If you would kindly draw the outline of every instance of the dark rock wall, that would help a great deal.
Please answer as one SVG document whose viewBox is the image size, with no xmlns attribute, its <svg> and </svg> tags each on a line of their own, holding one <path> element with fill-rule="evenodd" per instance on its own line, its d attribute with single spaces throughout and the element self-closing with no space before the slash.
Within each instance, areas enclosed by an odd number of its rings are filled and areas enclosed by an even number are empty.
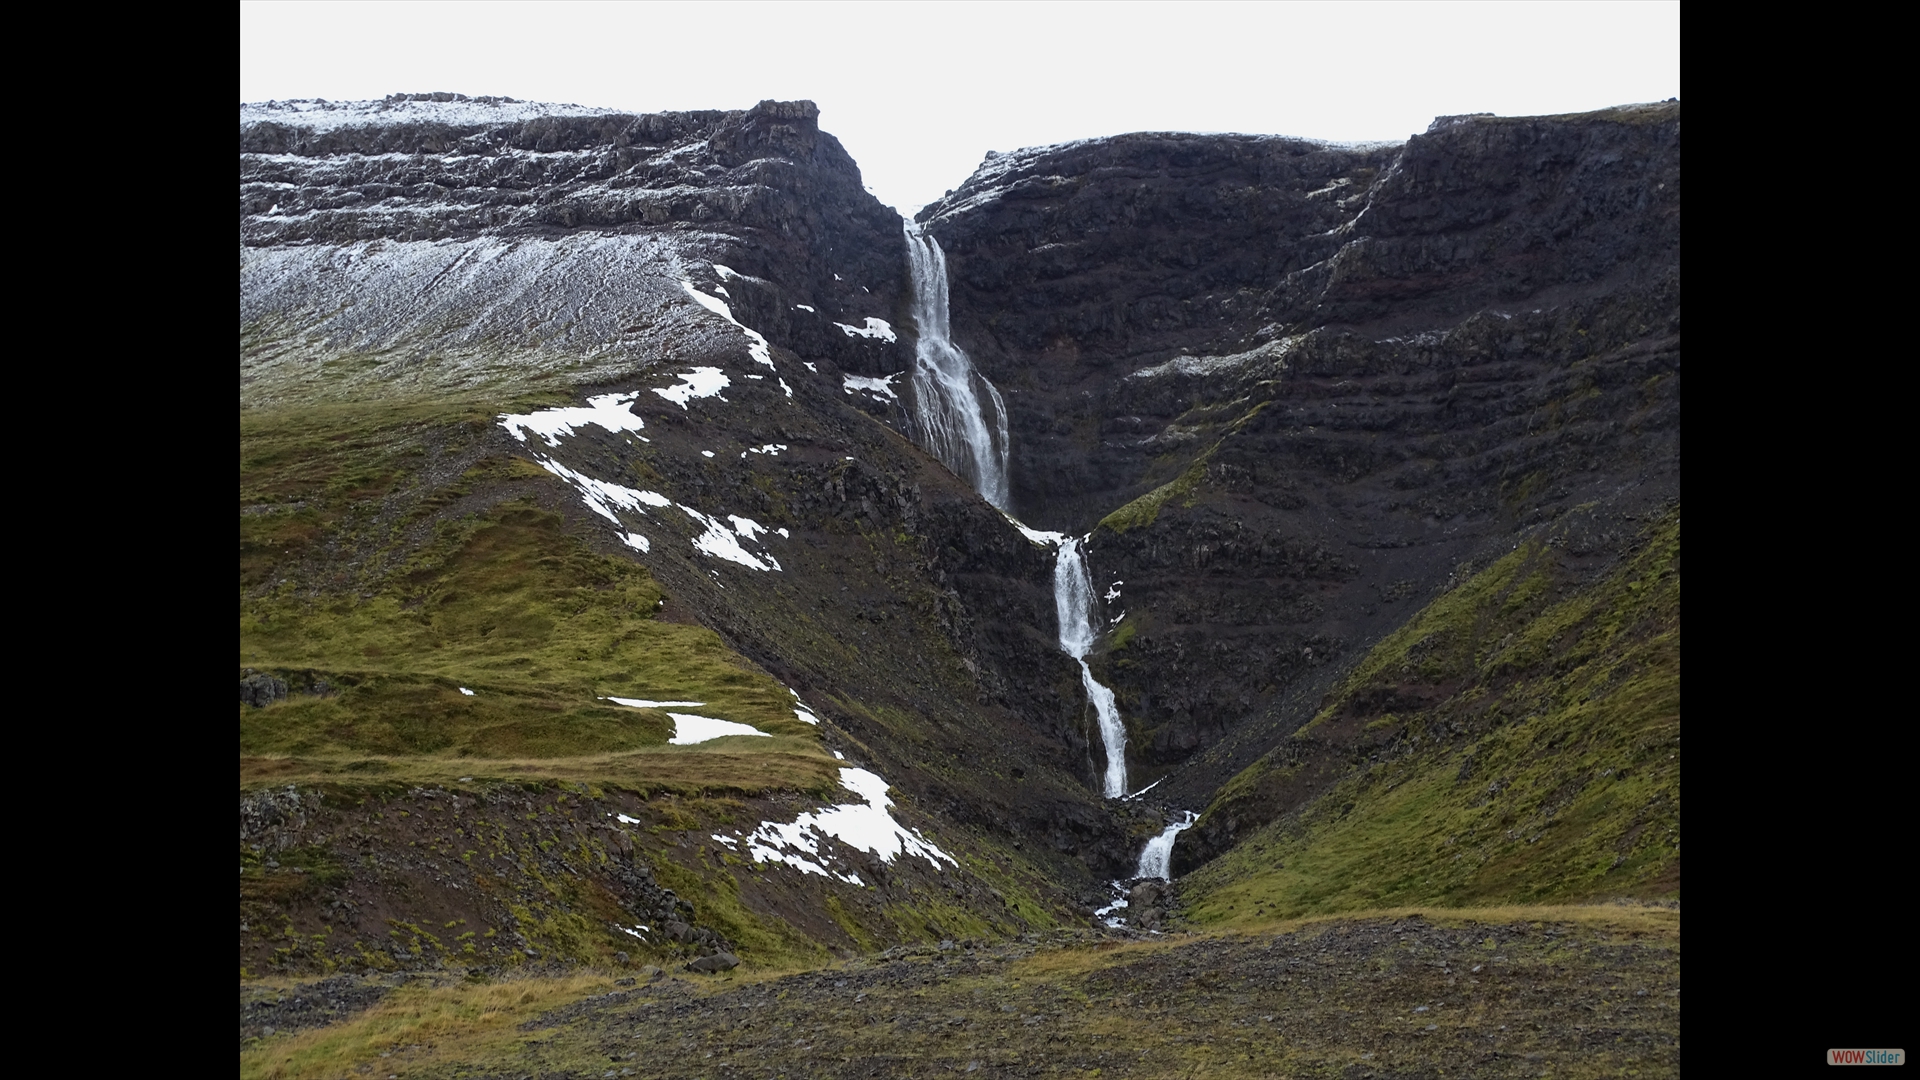
<svg viewBox="0 0 1920 1080">
<path fill-rule="evenodd" d="M 1339 671 L 1471 565 L 1579 506 L 1630 519 L 1679 495 L 1679 105 L 1674 102 L 1558 118 L 1445 117 L 1402 146 L 1340 147 L 1274 138 L 1140 134 L 996 156 L 921 219 L 949 253 L 956 338 L 1006 393 L 1011 409 L 1015 511 L 1038 526 L 1093 534 L 1089 556 L 1112 630 L 1095 667 L 1120 696 L 1139 784 L 1173 770 L 1158 794 L 1197 808 L 1217 785 L 1304 722 Z"/>
</svg>

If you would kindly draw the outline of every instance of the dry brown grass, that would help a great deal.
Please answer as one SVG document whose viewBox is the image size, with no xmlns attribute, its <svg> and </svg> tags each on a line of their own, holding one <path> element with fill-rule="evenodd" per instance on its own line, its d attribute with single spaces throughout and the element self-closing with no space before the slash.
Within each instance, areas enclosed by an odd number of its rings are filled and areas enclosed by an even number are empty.
<svg viewBox="0 0 1920 1080">
<path fill-rule="evenodd" d="M 751 795 L 780 790 L 831 793 L 836 789 L 839 764 L 802 738 L 738 736 L 688 747 L 652 748 L 634 752 L 551 759 L 499 759 L 401 756 L 357 757 L 240 756 L 240 784 L 242 791 L 277 784 L 355 782 L 446 785 L 464 781 L 505 780 L 519 782 L 545 780 L 579 781 L 650 792 Z M 727 747 L 730 742 L 750 744 L 738 750 Z"/>
<path fill-rule="evenodd" d="M 549 1009 L 612 987 L 611 975 L 588 973 L 559 978 L 514 979 L 486 985 L 429 986 L 422 984 L 402 988 L 368 1010 L 339 1023 L 258 1044 L 240 1052 L 240 1076 L 245 1080 L 320 1080 L 376 1074 L 384 1076 L 424 1066 L 439 1066 L 506 1056 L 524 1039 L 517 1026 Z"/>
</svg>

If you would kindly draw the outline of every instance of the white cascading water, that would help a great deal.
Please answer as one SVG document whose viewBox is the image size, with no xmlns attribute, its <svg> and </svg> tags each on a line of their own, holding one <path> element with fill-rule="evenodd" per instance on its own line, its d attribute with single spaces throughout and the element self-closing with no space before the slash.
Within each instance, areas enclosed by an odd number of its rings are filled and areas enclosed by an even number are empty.
<svg viewBox="0 0 1920 1080">
<path fill-rule="evenodd" d="M 1171 824 L 1158 836 L 1147 842 L 1141 854 L 1135 876 L 1137 878 L 1155 878 L 1163 880 L 1170 880 L 1171 853 L 1178 834 L 1191 826 L 1197 819 L 1197 815 L 1189 811 L 1185 813 L 1182 821 Z"/>
<path fill-rule="evenodd" d="M 949 293 L 945 258 L 936 241 L 910 220 L 904 224 L 913 286 L 913 311 L 918 331 L 913 379 L 915 420 L 924 446 L 956 474 L 969 482 L 989 503 L 1004 512 L 1009 510 L 1008 462 L 1009 444 L 1005 405 L 997 389 L 974 369 L 968 356 L 949 338 Z M 991 405 L 991 420 L 983 406 L 981 390 Z"/>
<path fill-rule="evenodd" d="M 1089 700 L 1094 704 L 1107 760 L 1103 785 L 1106 798 L 1119 798 L 1126 794 L 1125 732 L 1119 717 L 1113 692 L 1096 680 L 1084 658 L 1091 647 L 1095 636 L 1091 618 L 1093 593 L 1090 576 L 1077 539 L 1062 537 L 1058 542 L 1054 586 L 1061 649 L 1077 661 Z"/>
<path fill-rule="evenodd" d="M 918 331 L 913 379 L 915 419 L 923 447 L 972 485 L 988 502 L 1011 518 L 1008 475 L 1009 435 L 1005 403 L 996 388 L 974 369 L 969 358 L 950 338 L 949 289 L 944 255 L 936 241 L 910 220 L 904 223 L 913 288 L 913 311 Z M 1079 663 L 1086 692 L 1095 707 L 1107 761 L 1103 781 L 1105 796 L 1118 799 L 1126 793 L 1125 736 L 1113 692 L 1095 680 L 1084 658 L 1094 642 L 1092 582 L 1077 540 L 1021 527 L 1035 541 L 1057 545 L 1055 592 L 1060 647 Z"/>
</svg>

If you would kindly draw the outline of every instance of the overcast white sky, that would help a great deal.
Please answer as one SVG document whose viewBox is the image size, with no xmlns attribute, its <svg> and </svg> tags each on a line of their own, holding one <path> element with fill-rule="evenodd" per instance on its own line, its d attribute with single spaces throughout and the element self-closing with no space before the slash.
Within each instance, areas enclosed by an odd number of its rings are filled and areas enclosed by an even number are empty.
<svg viewBox="0 0 1920 1080">
<path fill-rule="evenodd" d="M 969 176 L 986 152 L 1140 130 L 1238 131 L 1354 141 L 1405 139 L 1437 115 L 1476 112 L 1522 115 L 1576 111 L 1680 95 L 1678 2 L 1561 2 L 1135 3 L 807 3 L 795 2 L 561 3 L 281 2 L 241 3 L 240 101 L 298 98 L 371 99 L 394 92 L 447 91 L 648 111 L 745 108 L 763 99 L 813 99 L 821 108 L 821 126 L 844 142 L 877 196 L 908 215 Z"/>
</svg>

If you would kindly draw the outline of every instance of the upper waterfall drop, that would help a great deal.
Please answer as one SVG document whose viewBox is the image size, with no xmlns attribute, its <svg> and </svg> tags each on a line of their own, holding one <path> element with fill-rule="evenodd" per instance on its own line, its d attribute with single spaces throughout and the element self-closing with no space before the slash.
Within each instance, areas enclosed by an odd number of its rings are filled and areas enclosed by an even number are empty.
<svg viewBox="0 0 1920 1080">
<path fill-rule="evenodd" d="M 974 369 L 969 358 L 949 337 L 949 288 L 944 255 L 936 241 L 922 232 L 914 221 L 904 221 L 913 289 L 913 313 L 918 330 L 913 377 L 914 419 L 923 446 L 997 508 L 1010 513 L 1008 476 L 1009 436 L 1005 405 L 997 389 Z"/>
</svg>

